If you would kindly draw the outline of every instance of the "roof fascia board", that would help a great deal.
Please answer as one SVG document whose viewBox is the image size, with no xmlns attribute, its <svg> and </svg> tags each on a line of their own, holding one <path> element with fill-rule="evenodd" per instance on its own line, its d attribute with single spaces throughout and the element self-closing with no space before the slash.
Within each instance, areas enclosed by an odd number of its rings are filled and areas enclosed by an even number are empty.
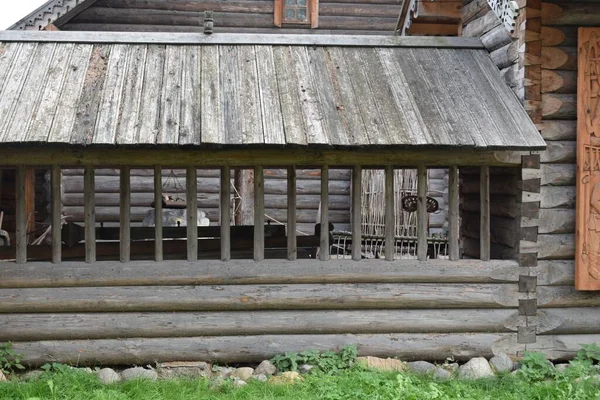
<svg viewBox="0 0 600 400">
<path fill-rule="evenodd" d="M 43 29 L 49 24 L 59 25 L 64 23 L 94 4 L 98 0 L 50 0 L 31 13 L 7 29 L 17 31 L 37 31 Z"/>
<path fill-rule="evenodd" d="M 391 47 L 484 49 L 480 38 L 452 37 L 383 36 L 315 35 L 267 34 L 244 34 L 226 33 L 207 35 L 202 33 L 132 32 L 87 32 L 65 31 L 0 31 L 0 42 L 41 42 L 64 43 L 86 43 L 91 44 L 100 43 L 123 44 L 170 44 L 193 45 L 294 45 L 317 46 L 370 47 Z"/>
</svg>

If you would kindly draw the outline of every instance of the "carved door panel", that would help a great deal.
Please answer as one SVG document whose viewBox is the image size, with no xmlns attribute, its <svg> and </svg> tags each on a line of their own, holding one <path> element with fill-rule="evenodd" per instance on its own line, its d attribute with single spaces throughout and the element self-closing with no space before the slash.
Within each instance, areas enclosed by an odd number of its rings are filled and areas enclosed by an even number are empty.
<svg viewBox="0 0 600 400">
<path fill-rule="evenodd" d="M 577 215 L 576 248 L 576 290 L 600 290 L 600 28 L 579 28 L 578 57 L 578 90 L 577 155 Z"/>
</svg>

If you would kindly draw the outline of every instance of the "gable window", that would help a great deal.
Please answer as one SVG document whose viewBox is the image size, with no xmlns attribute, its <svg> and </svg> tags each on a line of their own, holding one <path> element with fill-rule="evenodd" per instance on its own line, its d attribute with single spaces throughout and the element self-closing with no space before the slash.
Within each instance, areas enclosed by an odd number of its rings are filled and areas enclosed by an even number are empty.
<svg viewBox="0 0 600 400">
<path fill-rule="evenodd" d="M 284 24 L 299 24 L 303 25 L 310 24 L 312 29 L 318 27 L 318 0 L 274 0 L 274 25 L 280 27 Z"/>
</svg>

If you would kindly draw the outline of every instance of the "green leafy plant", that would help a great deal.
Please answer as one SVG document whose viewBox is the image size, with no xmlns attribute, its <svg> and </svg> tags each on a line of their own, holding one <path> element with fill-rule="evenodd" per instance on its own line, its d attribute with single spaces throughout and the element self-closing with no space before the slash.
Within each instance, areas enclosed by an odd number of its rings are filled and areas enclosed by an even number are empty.
<svg viewBox="0 0 600 400">
<path fill-rule="evenodd" d="M 69 366 L 61 363 L 54 362 L 52 363 L 46 363 L 39 368 L 46 372 L 53 372 L 64 373 L 69 372 L 73 369 Z"/>
<path fill-rule="evenodd" d="M 584 344 L 580 347 L 582 347 L 576 354 L 575 360 L 579 361 L 583 361 L 588 360 L 592 363 L 596 363 L 600 362 L 600 347 L 595 343 L 590 344 Z"/>
<path fill-rule="evenodd" d="M 0 368 L 3 372 L 8 373 L 12 372 L 16 369 L 22 370 L 26 368 L 21 364 L 22 355 L 16 353 L 12 347 L 12 342 L 8 342 L 0 343 Z"/>
<path fill-rule="evenodd" d="M 518 373 L 524 378 L 530 381 L 542 381 L 542 380 L 555 377 L 556 371 L 554 366 L 546 359 L 544 353 L 534 352 L 526 352 L 521 362 L 521 368 Z"/>
<path fill-rule="evenodd" d="M 353 366 L 356 361 L 358 354 L 358 350 L 356 346 L 350 345 L 345 347 L 338 352 L 329 351 L 321 352 L 314 350 L 307 350 L 299 353 L 289 352 L 275 355 L 270 361 L 274 364 L 278 371 L 296 371 L 301 364 L 308 364 L 312 365 L 319 371 L 330 374 Z"/>
</svg>

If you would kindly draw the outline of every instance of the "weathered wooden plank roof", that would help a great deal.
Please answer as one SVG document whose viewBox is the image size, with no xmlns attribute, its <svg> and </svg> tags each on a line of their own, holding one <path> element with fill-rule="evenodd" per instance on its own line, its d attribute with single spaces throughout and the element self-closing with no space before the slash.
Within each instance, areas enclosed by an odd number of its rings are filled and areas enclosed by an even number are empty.
<svg viewBox="0 0 600 400">
<path fill-rule="evenodd" d="M 513 93 L 504 83 L 486 51 L 468 40 L 462 47 L 456 38 L 445 42 L 439 39 L 382 38 L 380 47 L 374 37 L 347 39 L 304 36 L 297 39 L 272 38 L 277 45 L 269 44 L 263 36 L 252 45 L 252 37 L 196 35 L 197 44 L 192 43 L 192 35 L 156 35 L 127 42 L 125 34 L 110 34 L 122 38 L 115 43 L 93 33 L 93 43 L 83 35 L 58 35 L 54 32 L 36 32 L 32 37 L 20 32 L 1 32 L 0 39 L 0 143 L 67 143 L 77 145 L 223 146 L 234 147 L 257 145 L 336 147 L 395 146 L 468 147 L 478 149 L 542 149 L 545 143 Z"/>
</svg>

